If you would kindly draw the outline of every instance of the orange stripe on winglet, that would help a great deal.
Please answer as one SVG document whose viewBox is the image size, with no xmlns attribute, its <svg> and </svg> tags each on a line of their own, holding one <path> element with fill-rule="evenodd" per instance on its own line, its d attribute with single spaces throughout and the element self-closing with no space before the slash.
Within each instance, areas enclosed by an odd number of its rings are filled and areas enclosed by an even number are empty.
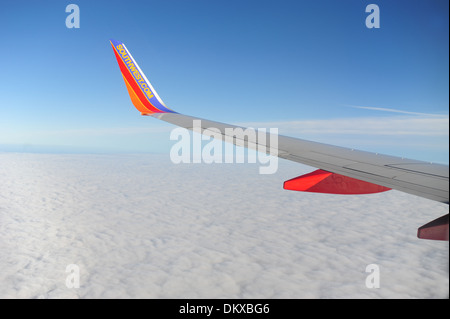
<svg viewBox="0 0 450 319">
<path fill-rule="evenodd" d="M 153 113 L 153 112 L 145 107 L 132 88 L 128 82 L 125 76 L 122 74 L 130 97 L 133 104 L 136 108 L 139 111 L 143 114 Z"/>
<path fill-rule="evenodd" d="M 133 78 L 130 72 L 126 67 L 113 45 L 113 47 L 114 53 L 116 57 L 120 69 L 123 77 L 128 80 L 127 81 L 129 86 L 132 90 L 137 98 L 139 99 L 141 104 L 143 104 L 148 111 L 146 112 L 155 113 L 161 113 L 162 111 L 152 105 L 145 97 L 139 87 L 137 83 Z"/>
</svg>

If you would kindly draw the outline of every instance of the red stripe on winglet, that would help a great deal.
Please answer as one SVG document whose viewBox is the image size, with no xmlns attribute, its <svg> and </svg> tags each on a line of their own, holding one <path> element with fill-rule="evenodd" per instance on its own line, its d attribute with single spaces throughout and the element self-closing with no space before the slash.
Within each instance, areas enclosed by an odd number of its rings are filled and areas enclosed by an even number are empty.
<svg viewBox="0 0 450 319">
<path fill-rule="evenodd" d="M 137 84 L 135 79 L 132 76 L 130 72 L 120 57 L 113 46 L 114 53 L 118 62 L 119 66 L 120 69 L 123 75 L 128 81 L 133 90 L 138 97 L 142 104 L 150 111 L 154 113 L 162 113 L 162 111 L 153 106 L 145 97 L 144 95 Z"/>
</svg>

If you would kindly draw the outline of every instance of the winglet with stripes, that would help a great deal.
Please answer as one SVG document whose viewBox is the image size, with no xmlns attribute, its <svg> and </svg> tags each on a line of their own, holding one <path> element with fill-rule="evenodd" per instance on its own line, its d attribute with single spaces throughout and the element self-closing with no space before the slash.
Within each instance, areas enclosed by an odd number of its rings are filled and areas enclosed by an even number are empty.
<svg viewBox="0 0 450 319">
<path fill-rule="evenodd" d="M 118 41 L 111 39 L 110 42 L 112 46 L 129 94 L 133 105 L 140 111 L 142 115 L 149 115 L 155 113 L 177 113 L 170 109 L 167 108 L 150 83 L 124 44 Z"/>
</svg>

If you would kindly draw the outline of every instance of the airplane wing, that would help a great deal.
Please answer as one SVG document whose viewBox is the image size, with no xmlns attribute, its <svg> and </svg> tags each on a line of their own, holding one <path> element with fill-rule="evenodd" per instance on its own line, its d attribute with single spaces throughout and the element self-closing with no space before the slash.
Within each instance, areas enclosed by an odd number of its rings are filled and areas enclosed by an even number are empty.
<svg viewBox="0 0 450 319">
<path fill-rule="evenodd" d="M 436 201 L 449 204 L 449 166 L 355 150 L 286 136 L 277 135 L 274 139 L 273 134 L 269 133 L 255 135 L 239 136 L 235 133 L 246 128 L 181 114 L 169 109 L 160 98 L 124 44 L 118 41 L 110 40 L 115 55 L 133 105 L 140 111 L 142 115 L 151 116 L 178 126 L 204 134 L 211 132 L 211 127 L 224 140 L 233 144 L 250 148 L 289 160 L 318 168 L 314 172 L 288 180 L 284 184 L 284 188 L 289 190 L 336 194 L 365 194 L 381 192 L 393 189 L 419 196 Z M 449 216 L 448 214 L 418 228 L 418 238 L 441 240 L 449 240 Z"/>
</svg>

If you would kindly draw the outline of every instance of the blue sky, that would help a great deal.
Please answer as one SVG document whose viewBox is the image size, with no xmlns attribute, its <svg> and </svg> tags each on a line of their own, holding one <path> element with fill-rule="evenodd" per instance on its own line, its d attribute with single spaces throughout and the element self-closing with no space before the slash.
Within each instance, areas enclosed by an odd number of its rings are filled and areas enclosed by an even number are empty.
<svg viewBox="0 0 450 319">
<path fill-rule="evenodd" d="M 109 42 L 110 37 L 124 42 L 165 103 L 177 112 L 228 123 L 248 123 L 278 126 L 281 133 L 332 144 L 424 160 L 448 163 L 449 41 L 448 1 L 388 1 L 384 0 L 306 1 L 225 1 L 169 0 L 165 1 L 11 1 L 3 3 L 0 13 L 1 62 L 0 91 L 0 151 L 65 152 L 148 152 L 167 153 L 174 141 L 169 141 L 170 125 L 138 114 L 131 103 Z M 365 7 L 371 2 L 380 7 L 381 28 L 367 29 Z M 66 29 L 66 5 L 76 3 L 80 9 L 80 29 Z"/>
</svg>

